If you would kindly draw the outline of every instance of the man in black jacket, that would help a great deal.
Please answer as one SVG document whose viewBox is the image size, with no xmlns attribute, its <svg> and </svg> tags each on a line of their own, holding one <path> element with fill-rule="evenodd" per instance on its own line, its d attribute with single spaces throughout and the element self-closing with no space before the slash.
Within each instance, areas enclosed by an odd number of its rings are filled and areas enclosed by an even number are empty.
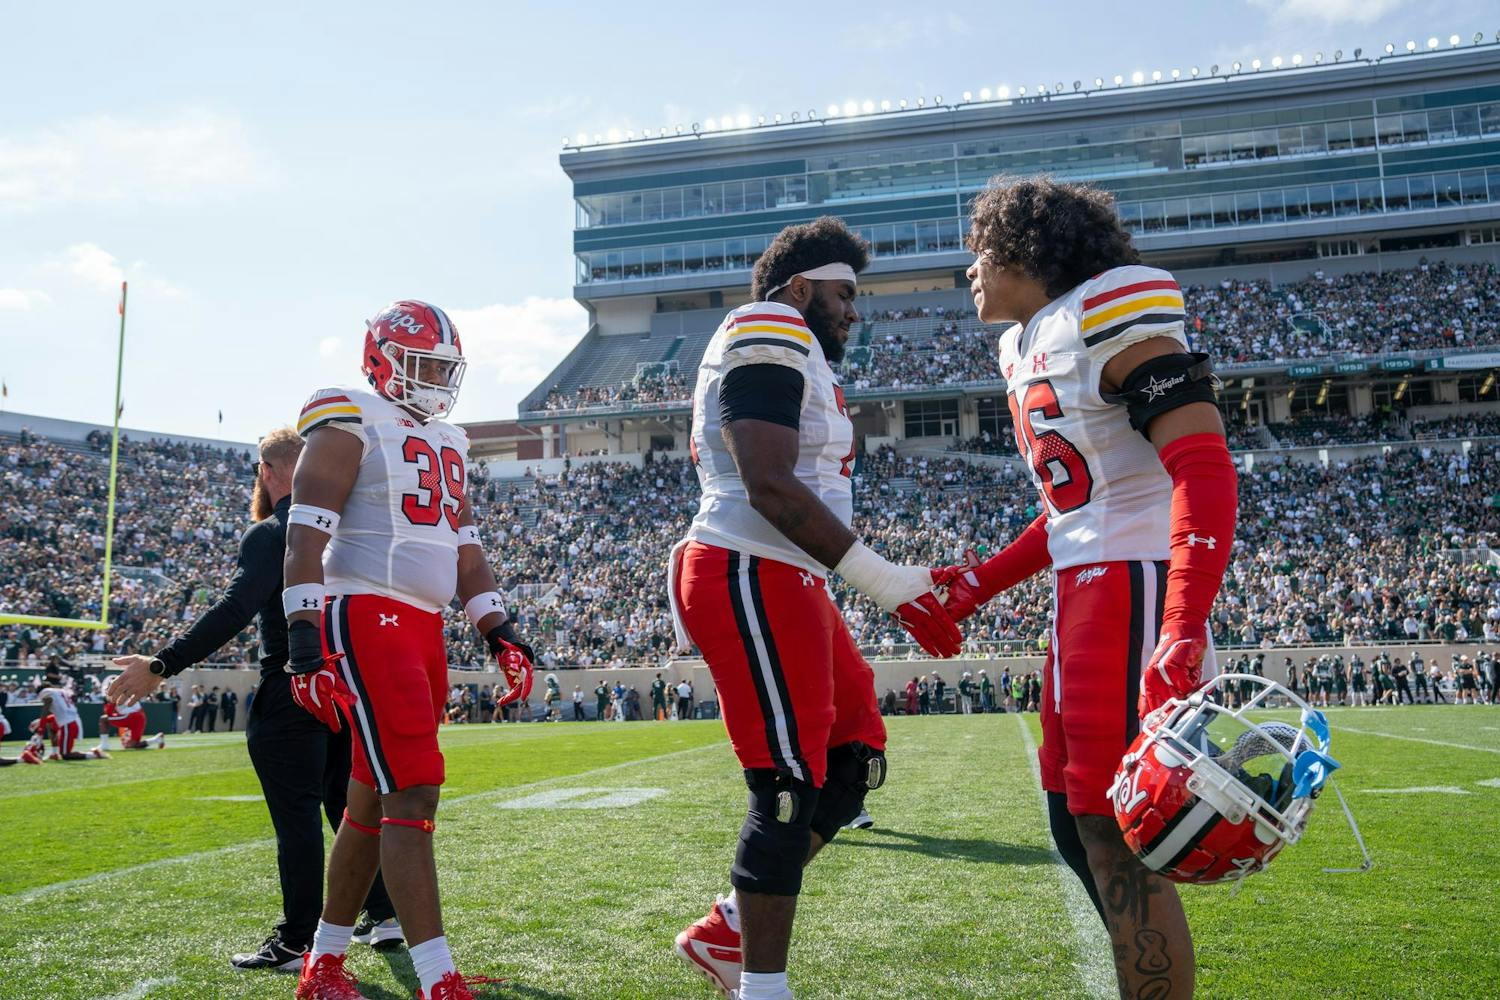
<svg viewBox="0 0 1500 1000">
<path fill-rule="evenodd" d="M 336 735 L 293 701 L 287 672 L 287 626 L 282 605 L 282 572 L 292 476 L 303 441 L 291 428 L 280 428 L 260 442 L 252 502 L 253 525 L 241 537 L 237 568 L 224 595 L 185 633 L 152 657 L 129 655 L 113 660 L 124 672 L 111 683 L 110 694 L 120 704 L 129 705 L 150 695 L 163 681 L 211 655 L 259 616 L 261 678 L 246 723 L 247 746 L 275 827 L 284 917 L 258 951 L 233 955 L 235 969 L 298 970 L 322 910 L 324 852 L 322 826 L 324 813 L 335 832 L 343 819 L 351 764 L 351 738 L 348 726 Z M 402 933 L 381 879 L 377 877 L 366 900 L 366 919 L 355 938 L 380 947 L 400 945 Z M 211 728 L 215 707 L 204 707 Z"/>
</svg>

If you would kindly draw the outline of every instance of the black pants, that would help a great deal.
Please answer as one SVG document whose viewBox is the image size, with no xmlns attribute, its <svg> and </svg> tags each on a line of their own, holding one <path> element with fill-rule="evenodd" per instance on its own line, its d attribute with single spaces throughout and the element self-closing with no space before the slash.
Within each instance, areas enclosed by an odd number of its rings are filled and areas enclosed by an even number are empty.
<svg viewBox="0 0 1500 1000">
<path fill-rule="evenodd" d="M 233 731 L 236 717 L 236 712 L 232 710 L 223 713 L 222 717 L 228 731 Z"/>
<path fill-rule="evenodd" d="M 1402 696 L 1404 696 L 1407 703 L 1411 705 L 1414 701 L 1407 679 L 1402 678 L 1398 678 L 1396 683 L 1397 693 L 1397 703 L 1399 704 Z"/>
<path fill-rule="evenodd" d="M 691 717 L 691 699 L 682 697 L 678 697 L 678 711 L 677 716 L 680 721 Z"/>
<path fill-rule="evenodd" d="M 251 760 L 260 781 L 276 834 L 278 866 L 283 900 L 283 919 L 276 928 L 285 943 L 293 947 L 310 944 L 323 906 L 324 870 L 323 821 L 337 831 L 346 805 L 352 753 L 350 731 L 346 724 L 338 734 L 332 733 L 292 700 L 289 675 L 277 673 L 264 677 L 247 718 L 247 742 Z M 378 920 L 390 918 L 396 914 L 378 873 L 364 905 L 369 917 Z"/>
<path fill-rule="evenodd" d="M 586 719 L 583 703 L 579 702 L 575 702 L 573 705 L 575 721 L 585 721 Z"/>
</svg>

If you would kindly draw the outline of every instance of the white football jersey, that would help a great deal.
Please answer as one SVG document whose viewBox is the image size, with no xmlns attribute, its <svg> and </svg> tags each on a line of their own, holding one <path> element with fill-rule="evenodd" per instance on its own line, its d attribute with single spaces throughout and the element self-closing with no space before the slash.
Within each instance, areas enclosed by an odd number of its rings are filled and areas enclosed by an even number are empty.
<svg viewBox="0 0 1500 1000">
<path fill-rule="evenodd" d="M 1105 364 L 1127 346 L 1152 337 L 1170 337 L 1186 348 L 1183 295 L 1169 272 L 1133 264 L 1108 270 L 1049 303 L 1025 327 L 1013 326 L 999 338 L 999 359 L 1019 447 L 1047 509 L 1049 549 L 1055 569 L 1107 561 L 1165 560 L 1169 558 L 1171 481 L 1148 438 L 1131 427 L 1125 405 L 1102 400 L 1099 385 Z"/>
<path fill-rule="evenodd" d="M 48 687 L 43 689 L 39 694 L 39 699 L 50 697 L 52 702 L 52 713 L 60 726 L 81 721 L 71 694 L 59 688 Z"/>
<path fill-rule="evenodd" d="M 106 714 L 110 715 L 116 718 L 128 717 L 143 711 L 143 706 L 139 701 L 127 707 L 122 707 L 118 704 L 112 703 L 106 706 Z"/>
<path fill-rule="evenodd" d="M 751 507 L 745 485 L 723 439 L 719 399 L 720 384 L 729 372 L 744 365 L 775 364 L 792 368 L 803 374 L 804 388 L 799 424 L 799 451 L 794 474 L 847 526 L 853 519 L 851 476 L 854 459 L 854 431 L 842 391 L 818 341 L 797 309 L 777 303 L 755 301 L 730 312 L 712 337 L 699 368 L 694 397 L 691 450 L 702 492 L 699 509 L 686 536 L 690 539 L 795 565 L 824 578 L 829 570 L 793 543 Z"/>
<path fill-rule="evenodd" d="M 434 418 L 424 423 L 393 403 L 369 391 L 333 387 L 315 392 L 302 411 L 297 430 L 304 437 L 320 427 L 332 426 L 359 437 L 364 451 L 353 489 L 341 513 L 339 527 L 324 552 L 324 577 L 329 594 L 379 594 L 434 612 L 450 603 L 456 590 L 459 515 L 464 506 L 468 441 L 465 430 Z"/>
</svg>

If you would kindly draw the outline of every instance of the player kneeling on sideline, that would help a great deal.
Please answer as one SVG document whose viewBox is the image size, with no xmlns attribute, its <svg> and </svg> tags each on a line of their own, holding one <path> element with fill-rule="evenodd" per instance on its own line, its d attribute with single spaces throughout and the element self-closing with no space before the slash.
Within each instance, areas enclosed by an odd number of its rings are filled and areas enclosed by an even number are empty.
<svg viewBox="0 0 1500 1000">
<path fill-rule="evenodd" d="M 148 741 L 144 737 L 146 719 L 144 709 L 138 701 L 122 708 L 113 700 L 107 699 L 104 704 L 99 723 L 99 744 L 90 752 L 93 757 L 108 758 L 108 728 L 116 728 L 125 750 L 140 750 L 165 747 L 164 734 L 158 733 Z"/>
<path fill-rule="evenodd" d="M 356 979 L 343 963 L 355 920 L 377 869 L 382 868 L 420 981 L 419 1000 L 470 1000 L 472 994 L 454 966 L 444 935 L 432 839 L 445 762 L 436 737 L 449 688 L 442 610 L 458 594 L 510 685 L 498 706 L 526 699 L 532 682 L 532 656 L 508 620 L 465 495 L 467 439 L 464 431 L 445 422 L 457 395 L 464 364 L 458 335 L 444 311 L 420 301 L 392 303 L 367 324 L 363 370 L 375 392 L 339 387 L 315 392 L 301 413 L 297 431 L 307 439 L 293 478 L 283 593 L 294 696 L 299 704 L 335 730 L 342 711 L 356 734 L 346 817 L 329 857 L 326 903 L 296 990 L 298 1000 L 352 1000 L 361 996 Z"/>
<path fill-rule="evenodd" d="M 42 708 L 42 714 L 34 725 L 33 732 L 43 739 L 51 738 L 54 749 L 44 758 L 49 761 L 66 760 L 76 761 L 90 759 L 89 755 L 77 750 L 77 742 L 82 736 L 81 719 L 74 704 L 72 693 L 64 688 L 62 676 L 57 673 L 48 673 L 43 680 L 48 685 L 41 690 L 39 697 Z"/>
<path fill-rule="evenodd" d="M 927 567 L 895 566 L 860 541 L 850 528 L 853 512 L 851 476 L 856 450 L 854 427 L 832 366 L 841 359 L 856 313 L 856 274 L 868 264 L 868 246 L 834 217 L 824 217 L 780 232 L 753 268 L 753 302 L 729 312 L 705 351 L 694 393 L 691 450 L 702 490 L 701 505 L 685 539 L 671 553 L 669 594 L 682 646 L 690 640 L 701 650 L 717 686 L 727 730 L 749 788 L 749 805 L 730 879 L 735 891 L 677 937 L 676 952 L 726 994 L 745 1000 L 778 1000 L 791 996 L 785 970 L 803 868 L 862 808 L 865 793 L 884 781 L 886 736 L 872 674 L 828 592 L 827 575 L 832 571 L 896 618 L 931 655 L 957 654 L 961 637 L 933 591 L 940 582 Z"/>
<path fill-rule="evenodd" d="M 1194 983 L 1194 956 L 1187 922 L 1174 884 L 1142 865 L 1124 841 L 1107 793 L 1143 718 L 1174 696 L 1187 697 L 1214 671 L 1206 620 L 1229 560 L 1236 518 L 1236 473 L 1227 449 L 1206 356 L 1187 352 L 1182 293 L 1170 273 L 1143 265 L 1106 192 L 1039 178 L 996 182 L 974 202 L 968 244 L 978 257 L 967 272 L 981 322 L 1014 324 L 999 337 L 999 374 L 1006 380 L 1017 440 L 1043 502 L 1043 514 L 1012 543 L 982 565 L 973 557 L 949 585 L 945 608 L 958 621 L 1003 590 L 1050 566 L 1054 572 L 1054 629 L 1044 672 L 1040 766 L 1056 846 L 1083 883 L 1110 932 L 1121 996 L 1190 996 Z"/>
</svg>

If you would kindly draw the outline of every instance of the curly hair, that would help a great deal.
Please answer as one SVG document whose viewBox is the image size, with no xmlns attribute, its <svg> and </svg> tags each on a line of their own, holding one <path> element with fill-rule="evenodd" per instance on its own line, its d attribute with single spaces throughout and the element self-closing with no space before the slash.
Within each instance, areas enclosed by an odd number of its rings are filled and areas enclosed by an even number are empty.
<svg viewBox="0 0 1500 1000">
<path fill-rule="evenodd" d="M 863 271 L 869 264 L 869 244 L 849 230 L 842 219 L 832 216 L 822 216 L 808 223 L 786 227 L 773 239 L 765 252 L 760 255 L 752 270 L 752 298 L 761 302 L 771 290 L 801 272 L 830 263 L 847 263 L 857 273 Z"/>
<path fill-rule="evenodd" d="M 1082 282 L 1110 268 L 1140 263 L 1140 256 L 1116 213 L 1112 194 L 1088 185 L 1056 182 L 1046 175 L 1021 179 L 997 175 L 970 206 L 971 223 L 966 245 L 977 254 L 988 251 L 998 264 L 1016 267 L 1042 283 L 1049 298 L 1058 298 Z"/>
</svg>

